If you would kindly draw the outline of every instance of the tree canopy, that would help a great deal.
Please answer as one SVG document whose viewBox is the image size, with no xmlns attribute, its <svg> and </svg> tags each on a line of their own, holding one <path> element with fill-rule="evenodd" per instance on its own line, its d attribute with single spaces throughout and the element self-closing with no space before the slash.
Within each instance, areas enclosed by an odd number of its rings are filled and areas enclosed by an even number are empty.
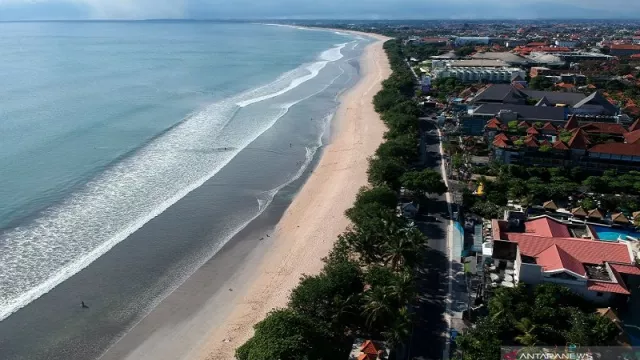
<svg viewBox="0 0 640 360">
<path fill-rule="evenodd" d="M 499 358 L 501 346 L 564 346 L 568 343 L 579 345 L 605 346 L 614 344 L 619 329 L 610 320 L 595 313 L 595 307 L 565 287 L 557 284 L 545 283 L 530 288 L 520 285 L 514 288 L 498 288 L 489 300 L 488 315 L 476 322 L 476 326 L 457 338 L 456 342 L 461 353 L 460 360 L 491 360 Z"/>
<path fill-rule="evenodd" d="M 401 184 L 408 190 L 417 192 L 422 195 L 431 194 L 435 194 L 442 195 L 447 191 L 447 187 L 444 183 L 441 175 L 437 171 L 430 169 L 426 169 L 421 171 L 411 171 L 404 174 L 400 180 Z"/>
</svg>

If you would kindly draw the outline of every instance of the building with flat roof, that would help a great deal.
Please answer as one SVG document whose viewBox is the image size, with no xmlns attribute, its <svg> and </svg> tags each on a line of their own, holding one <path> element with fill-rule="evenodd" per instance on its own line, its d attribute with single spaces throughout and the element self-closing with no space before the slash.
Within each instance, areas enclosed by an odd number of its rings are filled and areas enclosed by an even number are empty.
<svg viewBox="0 0 640 360">
<path fill-rule="evenodd" d="M 511 82 L 512 78 L 519 76 L 522 78 L 526 77 L 525 71 L 519 68 L 499 67 L 501 68 L 485 67 L 445 67 L 447 68 L 436 69 L 432 71 L 434 78 L 455 78 L 462 82 L 469 82 L 478 83 L 482 82 L 501 83 Z"/>
<path fill-rule="evenodd" d="M 503 62 L 510 66 L 523 66 L 529 64 L 531 61 L 528 59 L 513 53 L 509 52 L 480 52 L 475 54 L 470 57 L 475 60 L 498 60 Z"/>
<path fill-rule="evenodd" d="M 487 45 L 491 42 L 489 37 L 457 37 L 454 41 L 455 46 L 476 45 Z"/>
</svg>

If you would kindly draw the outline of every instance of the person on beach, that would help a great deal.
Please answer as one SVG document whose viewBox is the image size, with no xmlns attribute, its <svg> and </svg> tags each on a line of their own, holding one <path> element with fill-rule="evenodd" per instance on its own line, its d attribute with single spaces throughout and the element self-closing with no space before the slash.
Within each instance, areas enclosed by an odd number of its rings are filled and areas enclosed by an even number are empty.
<svg viewBox="0 0 640 360">
<path fill-rule="evenodd" d="M 85 301 L 81 301 L 81 304 L 82 308 L 90 308 L 83 302 Z"/>
</svg>

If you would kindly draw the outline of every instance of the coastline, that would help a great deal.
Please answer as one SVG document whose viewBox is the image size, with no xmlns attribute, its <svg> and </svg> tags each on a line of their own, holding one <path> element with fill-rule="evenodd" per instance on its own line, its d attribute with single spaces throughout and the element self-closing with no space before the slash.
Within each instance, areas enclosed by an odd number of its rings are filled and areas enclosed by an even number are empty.
<svg viewBox="0 0 640 360">
<path fill-rule="evenodd" d="M 256 219 L 159 304 L 123 337 L 114 344 L 101 356 L 101 360 L 132 359 L 233 359 L 235 350 L 252 334 L 254 324 L 262 320 L 271 308 L 285 306 L 290 290 L 297 286 L 301 274 L 318 272 L 322 266 L 322 258 L 327 255 L 338 235 L 346 229 L 348 222 L 342 213 L 352 205 L 359 188 L 367 184 L 368 159 L 382 141 L 382 135 L 386 129 L 373 109 L 372 99 L 381 87 L 381 81 L 392 73 L 381 44 L 386 38 L 358 32 L 357 35 L 378 38 L 377 42 L 369 44 L 360 59 L 361 77 L 357 83 L 341 95 L 339 105 L 331 125 L 331 140 L 315 163 L 315 168 L 306 180 L 300 179 L 297 186 L 298 192 L 289 194 L 289 200 L 275 200 L 267 211 Z M 255 239 L 265 237 L 257 245 Z"/>
<path fill-rule="evenodd" d="M 368 45 L 360 61 L 363 72 L 361 80 L 343 95 L 332 125 L 332 141 L 324 150 L 317 166 L 287 209 L 274 230 L 275 239 L 253 272 L 253 276 L 238 276 L 244 279 L 251 278 L 244 294 L 232 307 L 223 321 L 211 330 L 201 348 L 191 354 L 196 358 L 211 360 L 233 359 L 236 348 L 244 343 L 253 334 L 253 325 L 262 320 L 269 311 L 286 305 L 290 291 L 298 284 L 301 275 L 318 273 L 323 265 L 321 259 L 328 254 L 339 234 L 345 231 L 349 223 L 343 212 L 352 206 L 359 188 L 367 184 L 368 159 L 382 142 L 386 128 L 373 108 L 372 98 L 381 88 L 381 82 L 390 75 L 391 70 L 382 45 L 386 37 L 366 33 L 350 32 L 359 35 L 373 37 L 378 41 Z"/>
</svg>

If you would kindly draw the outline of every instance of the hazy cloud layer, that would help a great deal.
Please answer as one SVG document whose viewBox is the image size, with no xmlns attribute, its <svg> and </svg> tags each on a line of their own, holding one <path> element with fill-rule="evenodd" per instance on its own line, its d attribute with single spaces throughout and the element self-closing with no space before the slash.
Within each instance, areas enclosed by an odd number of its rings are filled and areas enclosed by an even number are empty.
<svg viewBox="0 0 640 360">
<path fill-rule="evenodd" d="M 557 18 L 584 17 L 591 18 L 634 17 L 640 16 L 640 0 L 500 0 L 299 0 L 0 0 L 0 20 L 35 19 L 134 19 L 157 18 L 355 18 L 374 19 L 397 18 L 523 18 Z"/>
</svg>

